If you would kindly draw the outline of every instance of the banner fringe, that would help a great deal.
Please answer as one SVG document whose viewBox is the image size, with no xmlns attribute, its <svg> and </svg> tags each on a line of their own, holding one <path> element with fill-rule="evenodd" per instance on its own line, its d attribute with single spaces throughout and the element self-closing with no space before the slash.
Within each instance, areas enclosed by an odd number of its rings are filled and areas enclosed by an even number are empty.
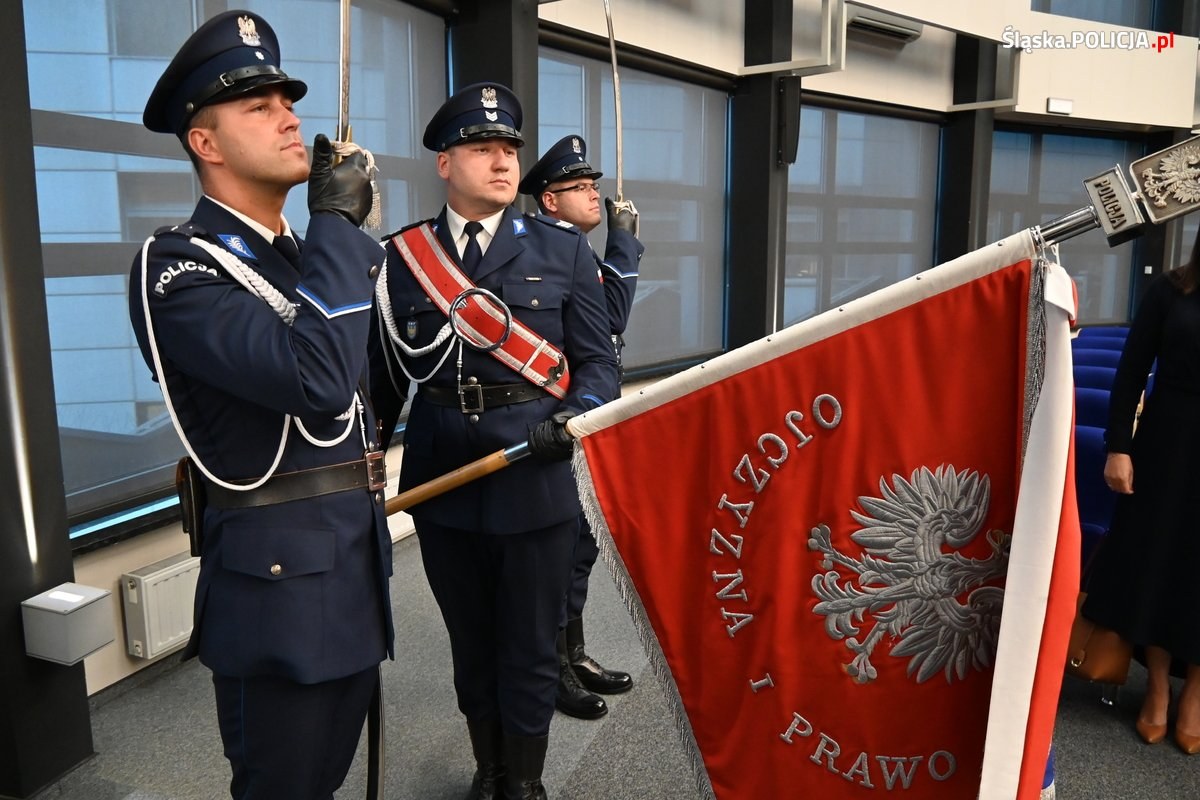
<svg viewBox="0 0 1200 800">
<path fill-rule="evenodd" d="M 1026 348 L 1026 366 L 1024 387 L 1024 402 L 1020 468 L 1023 469 L 1033 418 L 1044 384 L 1047 342 L 1046 289 L 1046 271 L 1058 264 L 1052 253 L 1047 253 L 1045 247 L 1039 247 L 1031 269 L 1030 286 L 1028 298 Z"/>
<path fill-rule="evenodd" d="M 636 631 L 653 672 L 663 691 L 682 745 L 690 761 L 696 786 L 701 800 L 715 800 L 715 794 L 696 739 L 676 684 L 636 588 L 613 542 L 610 531 L 597 498 L 584 447 L 579 443 L 574 450 L 573 463 L 582 506 L 596 540 L 600 556 L 608 568 L 621 599 L 630 613 Z"/>
</svg>

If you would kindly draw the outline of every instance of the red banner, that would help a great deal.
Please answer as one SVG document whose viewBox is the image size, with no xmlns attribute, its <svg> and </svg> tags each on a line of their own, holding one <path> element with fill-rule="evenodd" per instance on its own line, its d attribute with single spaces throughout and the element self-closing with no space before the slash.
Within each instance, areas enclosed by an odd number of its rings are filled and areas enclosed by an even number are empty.
<svg viewBox="0 0 1200 800">
<path fill-rule="evenodd" d="M 594 525 L 610 548 L 607 554 L 677 708 L 686 741 L 693 745 L 701 788 L 721 800 L 779 797 L 861 798 L 895 790 L 910 798 L 1036 798 L 1041 788 L 1077 580 L 1078 527 L 1067 467 L 1072 423 L 1067 321 L 1070 288 L 1060 267 L 1039 261 L 1025 233 L 735 351 L 582 417 L 571 425 L 583 444 L 577 463 Z"/>
</svg>

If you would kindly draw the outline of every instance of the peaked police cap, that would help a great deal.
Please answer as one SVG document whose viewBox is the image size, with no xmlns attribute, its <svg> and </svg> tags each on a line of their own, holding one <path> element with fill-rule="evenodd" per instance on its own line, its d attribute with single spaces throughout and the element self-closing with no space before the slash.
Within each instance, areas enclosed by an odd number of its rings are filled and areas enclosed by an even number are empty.
<svg viewBox="0 0 1200 800">
<path fill-rule="evenodd" d="M 539 161 L 532 167 L 518 186 L 519 193 L 537 196 L 551 184 L 562 181 L 585 177 L 598 178 L 604 174 L 593 168 L 586 160 L 586 143 L 581 136 L 574 135 L 563 138 L 549 148 Z"/>
<path fill-rule="evenodd" d="M 519 146 L 524 143 L 520 130 L 523 119 L 521 106 L 515 94 L 502 84 L 485 82 L 470 85 L 458 91 L 439 108 L 424 131 L 423 146 L 437 153 L 468 141 L 492 138 L 503 138 L 512 140 Z"/>
<path fill-rule="evenodd" d="M 280 69 L 280 51 L 275 32 L 262 17 L 249 11 L 231 10 L 215 16 L 199 27 L 182 45 L 154 87 L 144 110 L 143 123 L 149 130 L 182 136 L 195 113 L 205 106 L 225 101 L 260 87 L 277 84 L 293 102 L 302 98 L 307 92 L 306 84 L 290 77 Z"/>
</svg>

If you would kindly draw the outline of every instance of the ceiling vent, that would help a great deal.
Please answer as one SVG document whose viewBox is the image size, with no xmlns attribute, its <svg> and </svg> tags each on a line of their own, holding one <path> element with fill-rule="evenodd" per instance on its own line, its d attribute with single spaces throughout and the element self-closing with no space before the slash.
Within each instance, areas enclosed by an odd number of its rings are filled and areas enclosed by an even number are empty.
<svg viewBox="0 0 1200 800">
<path fill-rule="evenodd" d="M 923 24 L 906 18 L 863 7 L 847 4 L 846 8 L 848 32 L 859 34 L 896 43 L 909 43 L 919 38 L 923 31 Z"/>
</svg>

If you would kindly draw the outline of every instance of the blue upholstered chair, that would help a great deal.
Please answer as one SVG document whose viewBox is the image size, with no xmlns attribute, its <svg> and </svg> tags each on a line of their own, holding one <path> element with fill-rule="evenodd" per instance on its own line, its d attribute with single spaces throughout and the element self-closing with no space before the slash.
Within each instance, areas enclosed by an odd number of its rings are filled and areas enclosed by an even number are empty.
<svg viewBox="0 0 1200 800">
<path fill-rule="evenodd" d="M 1105 326 L 1091 326 L 1080 328 L 1078 334 L 1078 338 L 1086 338 L 1099 336 L 1104 337 L 1118 337 L 1123 338 L 1128 334 L 1129 326 Z"/>
<path fill-rule="evenodd" d="M 1117 494 L 1108 488 L 1102 476 L 1107 455 L 1104 443 L 1104 427 L 1077 424 L 1075 428 L 1075 480 L 1082 535 L 1082 563 L 1086 564 L 1092 551 L 1108 530 L 1115 507 Z"/>
<path fill-rule="evenodd" d="M 1110 349 L 1095 349 L 1084 347 L 1075 347 L 1072 351 L 1073 364 L 1077 366 L 1099 366 L 1117 368 L 1121 355 L 1121 351 Z"/>
<path fill-rule="evenodd" d="M 1092 388 L 1110 391 L 1116 376 L 1116 368 L 1112 367 L 1082 365 L 1076 364 L 1073 369 L 1074 381 L 1076 388 Z"/>
<path fill-rule="evenodd" d="M 1108 416 L 1110 395 L 1109 390 L 1077 387 L 1075 391 L 1076 415 L 1076 426 L 1083 425 L 1095 427 L 1103 430 L 1108 425 Z"/>
<path fill-rule="evenodd" d="M 1084 347 L 1091 349 L 1107 349 L 1119 351 L 1123 350 L 1126 340 L 1124 336 L 1103 336 L 1097 335 L 1088 337 L 1077 337 L 1071 340 L 1073 349 Z"/>
</svg>

